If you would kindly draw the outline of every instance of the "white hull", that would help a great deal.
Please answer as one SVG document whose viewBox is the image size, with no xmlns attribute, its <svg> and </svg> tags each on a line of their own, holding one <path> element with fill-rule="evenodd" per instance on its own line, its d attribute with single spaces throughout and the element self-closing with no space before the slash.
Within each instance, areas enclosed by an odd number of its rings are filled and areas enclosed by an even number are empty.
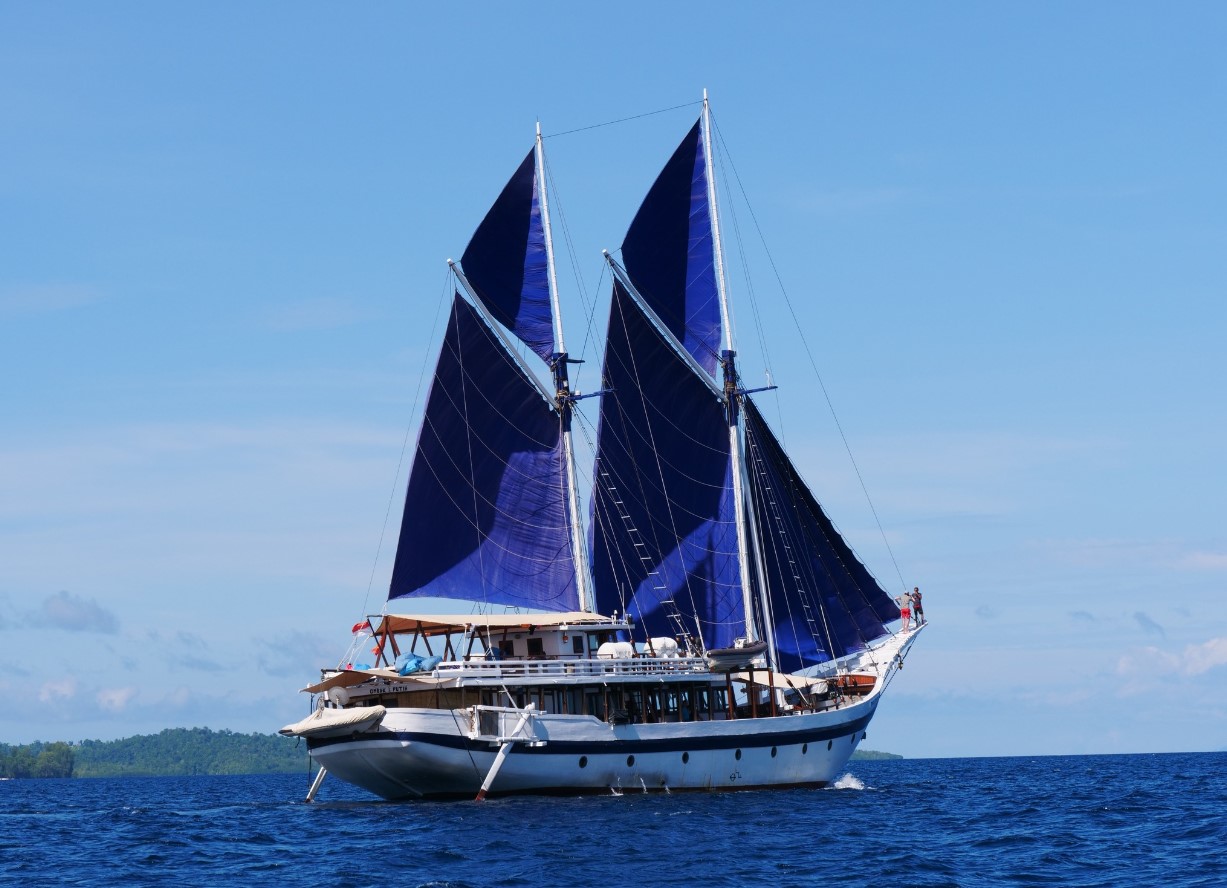
<svg viewBox="0 0 1227 888">
<path fill-rule="evenodd" d="M 877 692 L 862 701 L 831 711 L 764 718 L 680 723 L 611 725 L 588 716 L 542 714 L 533 721 L 536 744 L 515 743 L 498 771 L 488 794 L 574 794 L 631 791 L 720 790 L 825 785 L 836 780 L 864 735 L 879 699 Z M 387 799 L 475 797 L 494 764 L 500 745 L 493 741 L 469 739 L 470 714 L 467 710 L 391 709 L 378 729 L 344 738 L 308 742 L 311 756 L 333 775 Z"/>
</svg>

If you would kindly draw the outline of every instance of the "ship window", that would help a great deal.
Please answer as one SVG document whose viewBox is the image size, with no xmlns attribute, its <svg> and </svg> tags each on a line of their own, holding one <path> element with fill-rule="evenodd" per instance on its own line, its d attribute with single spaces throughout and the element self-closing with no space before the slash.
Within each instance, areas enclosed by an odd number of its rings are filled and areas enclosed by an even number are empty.
<svg viewBox="0 0 1227 888">
<path fill-rule="evenodd" d="M 584 653 L 584 640 L 585 636 L 577 634 L 572 637 L 572 649 L 574 654 L 581 655 Z"/>
<path fill-rule="evenodd" d="M 536 637 L 527 638 L 527 653 L 528 657 L 540 657 L 544 656 L 543 639 Z"/>
<path fill-rule="evenodd" d="M 627 767 L 633 767 L 635 760 L 635 756 L 630 754 L 627 758 Z"/>
<path fill-rule="evenodd" d="M 514 641 L 509 639 L 500 642 L 499 648 L 504 658 L 514 659 L 516 655 Z"/>
<path fill-rule="evenodd" d="M 740 749 L 736 749 L 735 753 L 735 757 L 737 760 L 741 760 L 742 756 L 742 750 Z"/>
<path fill-rule="evenodd" d="M 828 743 L 828 750 L 831 750 L 833 745 L 833 740 L 829 740 Z"/>
<path fill-rule="evenodd" d="M 684 764 L 688 763 L 689 759 L 689 754 L 688 752 L 684 752 L 682 756 L 682 760 L 683 764 Z"/>
<path fill-rule="evenodd" d="M 804 743 L 802 747 L 802 753 L 803 755 L 807 754 L 808 750 L 808 743 Z"/>
<path fill-rule="evenodd" d="M 586 756 L 581 756 L 579 759 L 579 766 L 581 769 L 586 767 L 588 763 L 588 760 Z"/>
<path fill-rule="evenodd" d="M 771 750 L 771 755 L 773 758 L 777 756 L 777 751 L 778 753 L 777 747 L 773 746 Z"/>
</svg>

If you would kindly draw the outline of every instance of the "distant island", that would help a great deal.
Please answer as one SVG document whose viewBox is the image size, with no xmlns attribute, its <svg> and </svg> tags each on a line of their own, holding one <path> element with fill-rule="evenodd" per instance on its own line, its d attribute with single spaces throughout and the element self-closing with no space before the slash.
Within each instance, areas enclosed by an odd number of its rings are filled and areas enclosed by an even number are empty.
<svg viewBox="0 0 1227 888">
<path fill-rule="evenodd" d="M 111 741 L 88 740 L 77 743 L 55 742 L 13 746 L 0 744 L 0 777 L 92 777 L 226 775 L 275 773 L 307 773 L 309 762 L 305 745 L 275 734 L 245 734 L 201 728 L 174 728 L 152 735 L 142 735 Z"/>
<path fill-rule="evenodd" d="M 57 742 L 16 745 L 0 744 L 0 778 L 39 778 L 168 776 L 306 773 L 310 766 L 305 744 L 273 734 L 241 734 L 226 730 L 214 731 L 207 728 L 174 728 L 152 735 L 142 735 L 111 741 L 88 740 L 77 743 Z M 903 756 L 869 750 L 859 750 L 852 755 L 852 761 L 899 759 Z"/>
</svg>

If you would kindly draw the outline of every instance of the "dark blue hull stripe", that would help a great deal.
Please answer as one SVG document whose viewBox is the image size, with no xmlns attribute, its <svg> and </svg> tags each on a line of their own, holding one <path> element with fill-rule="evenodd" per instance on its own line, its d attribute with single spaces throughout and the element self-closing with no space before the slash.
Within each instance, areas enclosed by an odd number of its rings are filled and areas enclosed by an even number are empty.
<svg viewBox="0 0 1227 888">
<path fill-rule="evenodd" d="M 696 751 L 703 750 L 797 745 L 844 738 L 864 730 L 872 718 L 872 713 L 852 722 L 832 727 L 736 736 L 719 736 L 649 739 L 621 739 L 589 741 L 549 740 L 544 746 L 535 747 L 517 744 L 513 749 L 517 755 L 584 755 Z M 494 745 L 489 741 L 421 732 L 396 732 L 378 730 L 349 736 L 308 740 L 309 751 L 344 744 L 382 740 L 425 744 L 472 751 L 489 751 Z"/>
</svg>

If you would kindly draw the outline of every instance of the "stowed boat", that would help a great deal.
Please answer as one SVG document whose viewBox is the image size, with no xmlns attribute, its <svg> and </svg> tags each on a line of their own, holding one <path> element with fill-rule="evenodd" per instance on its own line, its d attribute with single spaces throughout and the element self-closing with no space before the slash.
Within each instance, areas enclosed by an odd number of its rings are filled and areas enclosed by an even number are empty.
<svg viewBox="0 0 1227 888">
<path fill-rule="evenodd" d="M 454 272 L 457 286 L 414 458 L 385 612 L 358 625 L 348 659 L 305 690 L 318 697 L 319 711 L 282 732 L 303 737 L 322 774 L 329 773 L 388 799 L 639 790 L 822 786 L 841 774 L 916 634 L 888 629 L 900 610 L 840 537 L 741 384 L 730 330 L 713 174 L 709 111 L 705 99 L 702 115 L 669 160 L 629 227 L 619 261 L 607 254 L 612 287 L 586 544 L 571 437 L 574 406 L 555 281 L 540 136 L 473 236 Z M 453 615 L 413 612 L 403 604 L 421 598 L 457 601 Z M 553 376 L 550 386 L 530 364 L 539 358 Z"/>
</svg>

